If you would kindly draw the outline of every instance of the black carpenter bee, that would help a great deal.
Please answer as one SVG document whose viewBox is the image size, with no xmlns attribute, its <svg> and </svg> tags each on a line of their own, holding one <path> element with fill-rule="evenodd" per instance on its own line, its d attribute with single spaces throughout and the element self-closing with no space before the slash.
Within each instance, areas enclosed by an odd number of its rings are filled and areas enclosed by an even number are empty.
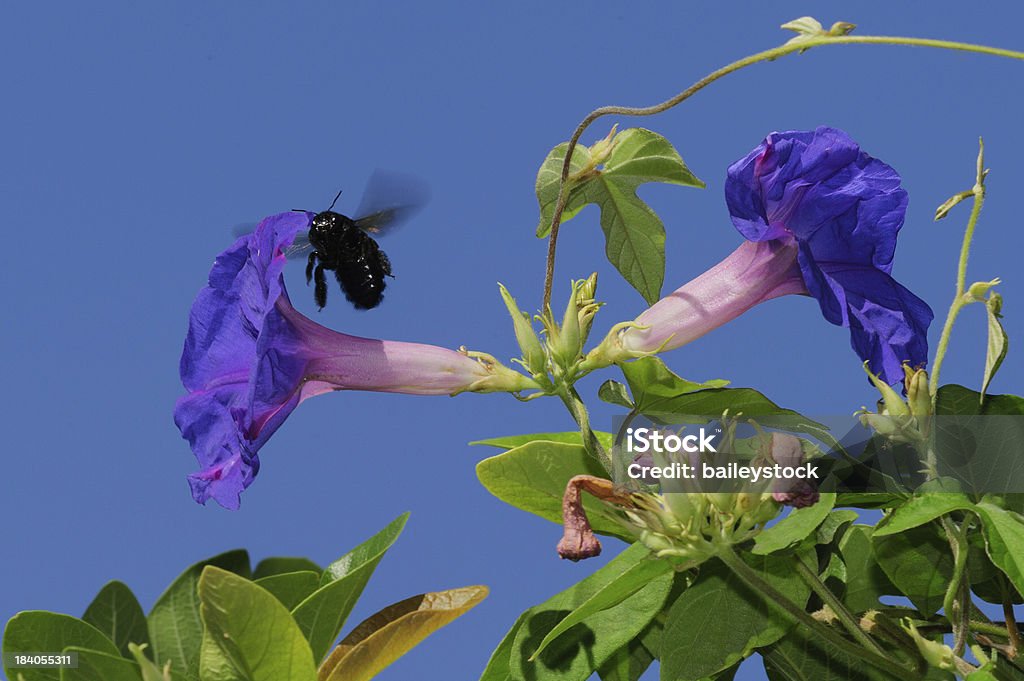
<svg viewBox="0 0 1024 681">
<path fill-rule="evenodd" d="M 300 235 L 288 250 L 287 257 L 298 257 L 308 252 L 305 269 L 307 284 L 314 281 L 314 298 L 319 308 L 326 306 L 327 286 L 325 270 L 332 270 L 347 299 L 358 309 L 372 309 L 381 303 L 386 285 L 386 277 L 393 277 L 390 260 L 371 235 L 383 233 L 408 219 L 426 201 L 426 192 L 423 186 L 411 178 L 378 171 L 370 178 L 358 215 L 363 216 L 354 219 L 332 210 L 341 194 L 340 190 L 328 209 L 316 214 L 306 235 Z"/>
</svg>

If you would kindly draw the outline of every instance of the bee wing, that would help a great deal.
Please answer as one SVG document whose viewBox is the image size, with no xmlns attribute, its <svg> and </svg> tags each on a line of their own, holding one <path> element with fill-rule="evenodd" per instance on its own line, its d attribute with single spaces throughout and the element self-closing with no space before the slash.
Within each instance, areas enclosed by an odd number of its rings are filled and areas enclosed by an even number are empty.
<svg viewBox="0 0 1024 681">
<path fill-rule="evenodd" d="M 368 182 L 355 221 L 356 225 L 365 231 L 376 234 L 387 232 L 412 218 L 429 201 L 429 190 L 423 181 L 414 176 L 388 171 L 376 170 Z"/>
<path fill-rule="evenodd" d="M 285 256 L 290 259 L 298 259 L 306 256 L 313 248 L 308 238 L 308 232 L 304 231 L 297 233 L 291 245 L 284 249 Z M 237 238 L 252 233 L 256 228 L 259 223 L 253 222 L 248 223 L 240 223 L 232 228 L 233 235 Z"/>
<path fill-rule="evenodd" d="M 308 238 L 308 232 L 304 231 L 296 234 L 292 244 L 287 247 L 284 251 L 285 256 L 290 259 L 296 259 L 306 257 L 308 253 L 312 251 L 313 247 Z"/>
</svg>

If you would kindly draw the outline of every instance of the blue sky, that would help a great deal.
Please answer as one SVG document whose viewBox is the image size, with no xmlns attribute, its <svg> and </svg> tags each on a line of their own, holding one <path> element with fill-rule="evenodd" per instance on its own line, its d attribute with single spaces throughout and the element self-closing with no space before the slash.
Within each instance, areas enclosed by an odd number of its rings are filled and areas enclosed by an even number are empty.
<svg viewBox="0 0 1024 681">
<path fill-rule="evenodd" d="M 538 214 L 533 189 L 537 166 L 591 108 L 605 104 L 645 105 L 664 99 L 722 64 L 789 38 L 777 25 L 811 11 L 827 25 L 839 18 L 859 24 L 858 33 L 930 36 L 1021 48 L 1019 3 L 1001 2 L 970 10 L 961 3 L 777 3 L 520 3 L 498 7 L 489 3 L 7 3 L 0 11 L 0 83 L 6 104 L 1 108 L 0 195 L 9 252 L 0 274 L 7 297 L 2 347 L 4 448 L 0 492 L 5 560 L 0 561 L 0 621 L 25 608 L 80 613 L 105 580 L 127 581 L 147 608 L 178 571 L 193 561 L 233 547 L 247 547 L 255 557 L 297 553 L 327 563 L 407 509 L 413 513 L 406 533 L 381 565 L 351 623 L 392 601 L 427 590 L 485 582 L 493 593 L 484 604 L 380 676 L 385 681 L 443 669 L 445 678 L 474 679 L 516 614 L 590 573 L 597 565 L 560 563 L 554 552 L 559 527 L 498 503 L 475 481 L 474 464 L 489 453 L 466 442 L 502 434 L 570 429 L 570 418 L 551 400 L 519 405 L 511 397 L 466 395 L 452 399 L 347 393 L 305 403 L 262 451 L 263 470 L 236 514 L 192 503 L 184 477 L 195 465 L 170 416 L 181 389 L 176 370 L 190 305 L 215 255 L 231 241 L 231 226 L 290 208 L 321 209 L 343 187 L 340 209 L 354 209 L 366 178 L 379 166 L 419 175 L 431 185 L 433 200 L 414 222 L 383 243 L 397 272 L 383 307 L 363 314 L 336 301 L 317 315 L 298 266 L 286 278 L 297 306 L 323 324 L 357 335 L 471 347 L 507 359 L 517 351 L 495 281 L 506 284 L 527 308 L 539 305 L 545 245 L 532 236 Z M 1024 338 L 1019 249 L 1024 65 L 994 58 L 908 48 L 859 46 L 822 49 L 734 74 L 673 111 L 635 123 L 667 135 L 708 189 L 645 186 L 640 193 L 664 218 L 668 232 L 667 291 L 718 261 L 740 243 L 721 198 L 725 168 L 774 130 L 838 126 L 902 173 L 911 202 L 893 273 L 943 315 L 952 292 L 953 268 L 966 210 L 933 224 L 934 206 L 971 185 L 977 137 L 984 134 L 992 175 L 969 279 L 1001 277 L 1010 339 Z M 825 323 L 811 299 L 786 298 L 763 305 L 708 337 L 664 357 L 677 372 L 692 379 L 724 378 L 760 389 L 784 406 L 818 413 L 847 413 L 874 400 L 844 330 Z M 595 208 L 566 225 L 560 247 L 555 300 L 563 299 L 568 279 L 600 271 L 598 333 L 642 311 L 644 302 L 606 264 Z M 970 308 L 961 322 L 943 379 L 978 386 L 984 356 L 984 314 Z M 1024 373 L 1015 347 L 992 391 L 1019 392 Z M 604 136 L 614 119 L 596 123 L 584 142 Z M 596 407 L 595 422 L 611 424 L 612 410 Z M 584 386 L 590 400 L 609 371 Z M 741 678 L 763 678 L 756 663 Z"/>
</svg>

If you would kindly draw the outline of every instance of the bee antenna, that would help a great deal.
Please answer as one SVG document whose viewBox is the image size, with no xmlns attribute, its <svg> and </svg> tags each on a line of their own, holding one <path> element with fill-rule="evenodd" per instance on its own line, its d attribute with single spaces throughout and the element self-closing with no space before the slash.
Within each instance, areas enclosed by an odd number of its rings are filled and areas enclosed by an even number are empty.
<svg viewBox="0 0 1024 681">
<path fill-rule="evenodd" d="M 342 189 L 339 189 L 339 191 L 332 202 L 329 208 L 328 207 L 328 211 L 332 210 L 337 201 L 340 197 L 342 193 Z"/>
</svg>

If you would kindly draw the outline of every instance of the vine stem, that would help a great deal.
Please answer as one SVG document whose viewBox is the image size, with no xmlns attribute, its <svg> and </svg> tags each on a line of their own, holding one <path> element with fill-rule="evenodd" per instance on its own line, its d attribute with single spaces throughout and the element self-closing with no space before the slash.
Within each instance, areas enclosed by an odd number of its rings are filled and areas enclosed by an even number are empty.
<svg viewBox="0 0 1024 681">
<path fill-rule="evenodd" d="M 561 171 L 558 195 L 550 227 L 542 308 L 546 310 L 550 303 L 557 241 L 561 218 L 569 197 L 568 181 L 572 157 L 581 136 L 594 121 L 606 115 L 645 116 L 658 114 L 676 106 L 707 86 L 723 77 L 748 66 L 806 50 L 813 47 L 829 45 L 890 45 L 915 46 L 971 52 L 1024 60 L 1024 52 L 951 41 L 893 36 L 843 36 L 809 37 L 798 42 L 792 42 L 748 56 L 725 66 L 703 77 L 686 89 L 663 102 L 647 107 L 606 106 L 595 109 L 586 116 L 577 127 L 569 141 Z"/>
<path fill-rule="evenodd" d="M 1002 591 L 1002 604 L 1005 622 L 1005 634 L 1008 639 L 1008 644 L 1010 648 L 1010 656 L 1016 660 L 1021 648 L 1021 643 L 1013 606 L 1013 601 L 1011 595 L 1011 591 L 1006 582 L 1005 578 L 1000 577 L 1000 584 Z"/>
<path fill-rule="evenodd" d="M 610 475 L 612 471 L 612 460 L 596 436 L 590 424 L 589 414 L 584 402 L 573 386 L 566 386 L 557 393 L 580 428 L 584 446 L 587 452 L 598 460 Z"/>
<path fill-rule="evenodd" d="M 967 577 L 968 539 L 969 521 L 965 519 L 959 529 L 949 516 L 942 516 L 941 522 L 954 557 L 953 574 L 945 595 L 943 605 L 945 615 L 951 624 L 954 637 L 953 655 L 961 656 L 966 648 L 970 622 L 969 617 L 970 613 L 969 606 L 970 598 L 969 583 Z"/>
<path fill-rule="evenodd" d="M 899 678 L 912 678 L 917 672 L 891 660 L 886 656 L 880 655 L 845 638 L 829 626 L 819 622 L 775 588 L 752 568 L 727 544 L 718 545 L 718 557 L 746 584 L 761 595 L 768 602 L 780 608 L 800 624 L 805 626 L 854 659 L 861 659 Z"/>
<path fill-rule="evenodd" d="M 974 200 L 962 243 L 957 270 L 956 291 L 945 322 L 936 351 L 929 383 L 929 389 L 934 403 L 937 396 L 940 370 L 947 350 L 955 322 L 963 307 L 973 301 L 965 300 L 966 286 L 966 275 L 971 246 L 975 230 L 985 198 L 983 159 L 984 145 L 979 141 L 980 148 L 978 160 L 978 169 L 976 182 L 971 191 Z"/>
<path fill-rule="evenodd" d="M 853 637 L 862 645 L 880 655 L 885 655 L 885 651 L 858 625 L 853 616 L 845 606 L 821 580 L 817 574 L 803 562 L 799 555 L 794 555 L 793 560 L 798 574 L 832 611 Z"/>
</svg>

